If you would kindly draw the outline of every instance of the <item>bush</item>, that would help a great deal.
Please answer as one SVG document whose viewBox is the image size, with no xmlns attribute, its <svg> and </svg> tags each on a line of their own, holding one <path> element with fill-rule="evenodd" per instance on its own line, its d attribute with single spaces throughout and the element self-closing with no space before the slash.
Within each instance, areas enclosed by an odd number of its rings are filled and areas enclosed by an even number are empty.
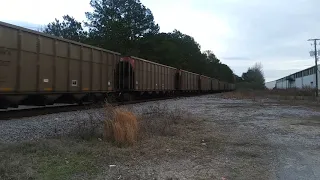
<svg viewBox="0 0 320 180">
<path fill-rule="evenodd" d="M 189 115 L 180 108 L 170 108 L 166 105 L 161 105 L 157 103 L 142 109 L 138 116 L 130 110 L 118 107 L 114 107 L 108 103 L 104 104 L 102 113 L 96 110 L 88 112 L 88 116 L 79 116 L 77 112 L 73 120 L 78 124 L 69 132 L 68 136 L 73 136 L 85 140 L 89 140 L 93 138 L 97 138 L 114 143 L 118 146 L 123 146 L 132 145 L 136 143 L 138 139 L 147 136 L 172 136 L 177 134 L 178 132 L 176 125 L 183 123 L 187 123 L 189 118 L 185 117 Z"/>
<path fill-rule="evenodd" d="M 114 142 L 119 145 L 132 145 L 136 142 L 137 138 L 138 128 L 137 117 L 131 112 L 127 110 L 118 108 L 106 108 L 106 111 L 111 112 L 113 114 L 113 118 L 106 118 L 104 122 L 104 139 L 106 140 L 110 140 Z"/>
</svg>

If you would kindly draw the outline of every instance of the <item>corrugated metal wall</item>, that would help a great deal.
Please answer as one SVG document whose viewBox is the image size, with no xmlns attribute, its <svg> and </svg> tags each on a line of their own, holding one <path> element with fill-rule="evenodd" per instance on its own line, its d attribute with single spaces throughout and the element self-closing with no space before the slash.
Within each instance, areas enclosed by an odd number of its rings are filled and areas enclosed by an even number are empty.
<svg viewBox="0 0 320 180">
<path fill-rule="evenodd" d="M 0 64 L 0 91 L 31 92 L 75 92 L 98 91 L 109 91 L 113 90 L 113 67 L 120 57 L 121 54 L 93 47 L 75 42 L 49 36 L 14 26 L 0 23 L 0 46 L 1 52 L 5 51 L 6 55 L 1 55 L 1 61 L 8 61 Z"/>
</svg>

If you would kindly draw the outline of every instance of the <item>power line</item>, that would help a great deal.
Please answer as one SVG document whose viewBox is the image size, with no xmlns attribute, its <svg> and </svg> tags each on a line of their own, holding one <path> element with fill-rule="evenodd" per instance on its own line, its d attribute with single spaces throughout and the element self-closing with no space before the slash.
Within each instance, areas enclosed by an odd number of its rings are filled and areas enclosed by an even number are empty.
<svg viewBox="0 0 320 180">
<path fill-rule="evenodd" d="M 317 41 L 320 40 L 320 39 L 310 39 L 307 41 L 313 41 L 314 43 L 314 50 L 315 64 L 316 80 L 316 95 L 318 98 L 318 90 L 319 92 L 318 83 L 318 67 L 317 63 L 318 59 L 317 44 Z"/>
</svg>

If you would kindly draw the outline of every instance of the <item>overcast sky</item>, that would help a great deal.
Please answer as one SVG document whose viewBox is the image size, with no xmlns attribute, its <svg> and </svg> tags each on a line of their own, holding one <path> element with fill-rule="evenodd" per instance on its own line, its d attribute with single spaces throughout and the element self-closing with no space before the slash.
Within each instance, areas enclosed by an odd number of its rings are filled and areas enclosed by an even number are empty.
<svg viewBox="0 0 320 180">
<path fill-rule="evenodd" d="M 312 48 L 311 43 L 306 40 L 310 38 L 320 38 L 320 23 L 318 24 L 320 1 L 316 0 L 206 0 L 141 0 L 142 3 L 152 10 L 156 23 L 160 24 L 160 31 L 167 32 L 177 29 L 186 34 L 193 36 L 200 45 L 202 50 L 212 50 L 220 60 L 230 66 L 236 74 L 240 75 L 256 62 L 262 62 L 264 72 L 267 81 L 274 80 L 294 72 L 314 65 L 314 60 L 309 56 L 309 52 Z M 36 28 L 40 25 L 46 24 L 54 20 L 54 18 L 60 18 L 67 13 L 80 21 L 85 20 L 84 12 L 91 11 L 90 0 L 8 0 L 1 2 L 0 20 L 11 23 L 24 26 L 28 28 Z"/>
</svg>

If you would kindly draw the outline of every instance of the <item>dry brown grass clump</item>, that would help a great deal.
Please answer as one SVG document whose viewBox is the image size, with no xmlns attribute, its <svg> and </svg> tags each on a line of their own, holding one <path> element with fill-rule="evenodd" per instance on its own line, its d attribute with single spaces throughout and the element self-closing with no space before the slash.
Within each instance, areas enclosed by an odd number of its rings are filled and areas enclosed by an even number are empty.
<svg viewBox="0 0 320 180">
<path fill-rule="evenodd" d="M 159 136 L 174 136 L 180 133 L 180 125 L 187 125 L 190 121 L 190 117 L 187 112 L 177 107 L 168 108 L 166 104 L 162 105 L 155 103 L 150 106 L 140 109 L 141 112 L 137 112 L 138 116 L 131 110 L 113 106 L 108 103 L 104 104 L 103 110 L 98 112 L 96 111 L 88 112 L 88 117 L 77 117 L 80 115 L 75 115 L 74 121 L 78 123 L 69 134 L 68 136 L 72 136 L 86 140 L 95 139 L 95 138 L 102 139 L 114 143 L 119 146 L 134 145 L 137 141 L 146 137 Z"/>
<path fill-rule="evenodd" d="M 138 124 L 136 115 L 129 111 L 124 109 L 118 108 L 106 107 L 106 109 L 107 113 L 111 113 L 111 116 L 105 116 L 107 117 L 104 122 L 104 139 L 106 140 L 110 140 L 114 142 L 119 145 L 133 145 L 137 140 L 138 128 Z"/>
</svg>

